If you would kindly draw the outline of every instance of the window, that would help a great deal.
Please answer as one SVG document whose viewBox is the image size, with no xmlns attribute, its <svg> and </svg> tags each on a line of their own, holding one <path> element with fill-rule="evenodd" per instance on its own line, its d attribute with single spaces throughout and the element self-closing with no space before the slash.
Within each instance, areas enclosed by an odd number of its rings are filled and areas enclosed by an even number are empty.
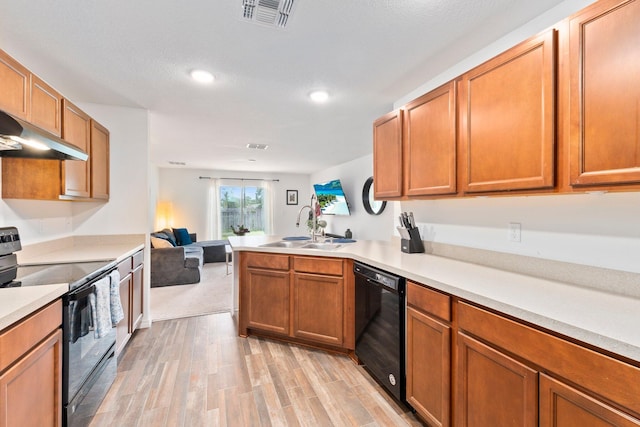
<svg viewBox="0 0 640 427">
<path fill-rule="evenodd" d="M 221 180 L 218 187 L 218 207 L 219 237 L 224 238 L 234 235 L 234 229 L 238 230 L 242 227 L 249 230 L 246 235 L 271 234 L 271 220 L 270 187 L 268 182 L 261 182 L 256 184 L 254 180 L 250 183 Z"/>
</svg>

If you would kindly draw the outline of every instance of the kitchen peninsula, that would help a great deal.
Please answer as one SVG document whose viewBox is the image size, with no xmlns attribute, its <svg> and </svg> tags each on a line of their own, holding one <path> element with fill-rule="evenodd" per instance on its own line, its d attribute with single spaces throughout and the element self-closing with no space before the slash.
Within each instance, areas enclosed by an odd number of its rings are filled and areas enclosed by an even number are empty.
<svg viewBox="0 0 640 427">
<path fill-rule="evenodd" d="M 276 236 L 230 237 L 233 249 L 236 273 L 235 300 L 239 301 L 240 333 L 243 334 L 243 283 L 247 274 L 242 259 L 257 253 L 274 257 L 286 255 L 345 260 L 361 262 L 405 277 L 413 290 L 426 289 L 448 298 L 444 315 L 428 316 L 444 327 L 444 347 L 458 356 L 444 360 L 441 378 L 446 384 L 429 384 L 424 387 L 442 389 L 442 406 L 438 411 L 421 408 L 420 396 L 407 392 L 407 401 L 427 420 L 431 414 L 440 412 L 433 419 L 441 421 L 444 414 L 449 414 L 449 402 L 456 401 L 452 416 L 462 416 L 462 411 L 469 410 L 480 400 L 494 397 L 475 395 L 465 387 L 466 381 L 471 378 L 494 381 L 486 376 L 514 373 L 514 362 L 524 374 L 515 380 L 522 383 L 523 400 L 534 399 L 538 409 L 538 396 L 561 395 L 574 402 L 567 394 L 585 396 L 607 411 L 616 412 L 620 409 L 640 420 L 640 405 L 636 398 L 640 393 L 640 337 L 634 320 L 640 311 L 640 302 L 633 282 L 638 276 L 631 274 L 629 282 L 613 291 L 607 283 L 600 288 L 562 282 L 428 254 L 408 254 L 400 252 L 399 241 L 361 241 L 326 250 L 263 246 L 281 240 Z M 418 306 L 419 298 L 409 298 L 407 309 L 407 342 L 420 325 L 414 320 L 429 310 Z M 494 360 L 504 371 L 483 374 L 478 357 Z M 419 369 L 419 360 L 413 366 L 411 349 L 407 348 L 407 376 L 409 381 L 414 369 Z M 544 407 L 541 396 L 540 420 L 558 409 Z M 534 414 L 516 414 L 522 418 L 538 417 L 537 409 Z M 568 270 L 586 268 L 578 265 L 567 265 Z M 347 290 L 354 285 L 347 280 L 344 285 Z M 413 383 L 414 389 L 419 390 L 424 385 Z M 345 343 L 355 338 L 346 336 Z M 505 396 L 505 402 L 510 402 L 511 397 Z M 545 260 L 529 259 L 535 263 Z"/>
</svg>

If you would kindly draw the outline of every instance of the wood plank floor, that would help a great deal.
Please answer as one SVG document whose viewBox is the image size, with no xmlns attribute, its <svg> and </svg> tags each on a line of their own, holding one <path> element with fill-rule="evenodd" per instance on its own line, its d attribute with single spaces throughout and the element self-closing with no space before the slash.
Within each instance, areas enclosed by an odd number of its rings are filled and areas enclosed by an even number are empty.
<svg viewBox="0 0 640 427">
<path fill-rule="evenodd" d="M 93 420 L 91 427 L 111 426 L 190 426 L 421 426 L 415 416 L 389 398 L 362 368 L 346 357 L 265 339 L 238 337 L 235 321 L 229 313 L 218 314 L 157 322 L 149 329 L 139 330 L 132 339 L 119 363 L 116 380 Z"/>
</svg>

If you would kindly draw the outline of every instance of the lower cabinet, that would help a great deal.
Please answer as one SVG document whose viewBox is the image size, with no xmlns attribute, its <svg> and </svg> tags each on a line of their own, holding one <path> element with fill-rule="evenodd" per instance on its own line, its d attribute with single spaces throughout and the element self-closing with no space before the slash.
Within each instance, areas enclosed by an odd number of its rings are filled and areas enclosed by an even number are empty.
<svg viewBox="0 0 640 427">
<path fill-rule="evenodd" d="M 458 362 L 455 418 L 457 426 L 528 426 L 559 427 L 640 426 L 640 368 L 473 305 L 458 302 L 457 358 Z"/>
<path fill-rule="evenodd" d="M 240 266 L 240 334 L 247 335 L 251 331 L 270 333 L 285 337 L 289 339 L 347 349 L 354 349 L 353 324 L 353 294 L 345 285 L 345 277 L 348 273 L 347 260 L 340 258 L 297 256 L 264 253 L 242 252 Z"/>
<path fill-rule="evenodd" d="M 533 427 L 538 425 L 538 377 L 536 371 L 498 351 L 462 333 L 458 333 L 458 389 L 457 414 L 458 426 Z"/>
<path fill-rule="evenodd" d="M 121 302 L 124 314 L 124 318 L 116 325 L 116 355 L 120 354 L 125 347 L 134 332 L 139 326 L 142 319 L 143 311 L 143 251 L 141 250 L 132 256 L 127 258 L 119 263 L 117 267 L 120 275 L 120 282 L 119 289 Z"/>
<path fill-rule="evenodd" d="M 407 401 L 421 417 L 428 421 L 431 426 L 445 427 L 450 426 L 451 396 L 451 352 L 450 301 L 448 296 L 408 281 L 407 286 L 406 334 L 406 397 Z"/>
<path fill-rule="evenodd" d="M 0 415 L 0 426 L 28 426 L 59 427 L 62 422 L 62 382 L 61 378 L 62 366 L 62 330 L 60 329 L 62 317 L 62 303 L 57 301 L 0 333 Z"/>
</svg>

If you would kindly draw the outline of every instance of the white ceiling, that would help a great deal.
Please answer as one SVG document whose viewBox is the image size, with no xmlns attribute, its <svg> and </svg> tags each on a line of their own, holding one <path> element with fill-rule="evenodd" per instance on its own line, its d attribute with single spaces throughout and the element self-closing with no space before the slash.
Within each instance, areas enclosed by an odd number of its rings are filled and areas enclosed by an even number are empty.
<svg viewBox="0 0 640 427">
<path fill-rule="evenodd" d="M 144 108 L 150 111 L 151 161 L 160 166 L 169 166 L 168 161 L 186 162 L 187 167 L 208 169 L 310 173 L 372 153 L 372 120 L 392 109 L 392 103 L 467 56 L 561 2 L 561 0 L 300 0 L 285 31 L 240 20 L 241 0 L 0 0 L 0 46 L 73 101 Z M 216 76 L 215 84 L 203 87 L 190 80 L 189 71 L 195 68 L 207 69 Z M 332 99 L 323 105 L 312 104 L 306 95 L 317 88 L 327 89 Z M 267 151 L 249 151 L 247 143 L 269 144 Z"/>
</svg>

